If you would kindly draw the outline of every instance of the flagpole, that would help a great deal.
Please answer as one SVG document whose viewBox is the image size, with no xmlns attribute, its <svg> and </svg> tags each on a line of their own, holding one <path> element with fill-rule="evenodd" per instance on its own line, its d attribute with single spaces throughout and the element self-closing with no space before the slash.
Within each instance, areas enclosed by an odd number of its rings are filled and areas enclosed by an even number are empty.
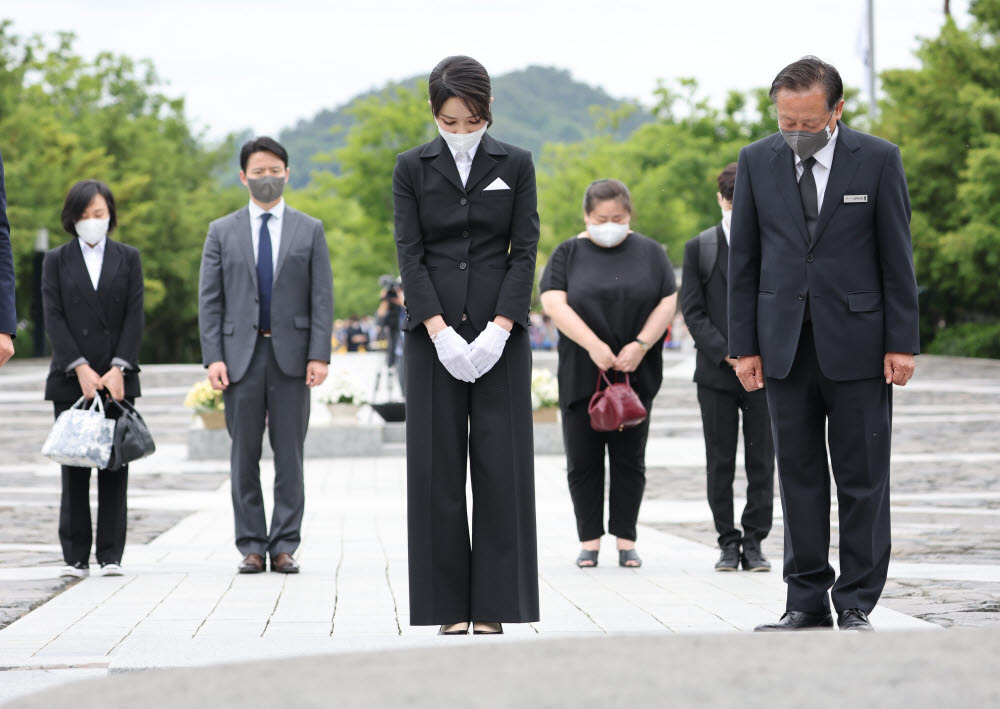
<svg viewBox="0 0 1000 709">
<path fill-rule="evenodd" d="M 873 121 L 877 118 L 878 108 L 876 94 L 875 44 L 874 19 L 874 0 L 867 0 L 867 23 L 868 45 L 867 49 L 868 89 L 869 94 L 868 98 L 870 119 Z"/>
</svg>

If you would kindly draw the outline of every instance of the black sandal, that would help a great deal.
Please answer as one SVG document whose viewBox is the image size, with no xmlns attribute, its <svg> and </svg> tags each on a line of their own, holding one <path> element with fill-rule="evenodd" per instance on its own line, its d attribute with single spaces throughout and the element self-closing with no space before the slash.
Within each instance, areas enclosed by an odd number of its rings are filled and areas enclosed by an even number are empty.
<svg viewBox="0 0 1000 709">
<path fill-rule="evenodd" d="M 580 568 L 592 568 L 598 566 L 598 560 L 599 550 L 582 550 L 576 560 L 576 565 Z M 588 564 L 582 562 L 593 562 Z"/>
<path fill-rule="evenodd" d="M 642 566 L 642 561 L 634 548 L 633 549 L 623 550 L 619 550 L 619 566 L 626 568 L 638 568 Z M 639 562 L 632 565 L 626 562 Z"/>
<path fill-rule="evenodd" d="M 495 631 L 491 630 L 479 630 L 473 629 L 473 635 L 499 635 L 504 634 L 502 624 L 498 623 L 496 624 L 500 629 Z"/>
<path fill-rule="evenodd" d="M 444 631 L 444 625 L 440 626 L 439 630 L 437 634 L 440 635 L 467 635 L 471 624 L 470 624 L 463 630 L 456 630 Z"/>
</svg>

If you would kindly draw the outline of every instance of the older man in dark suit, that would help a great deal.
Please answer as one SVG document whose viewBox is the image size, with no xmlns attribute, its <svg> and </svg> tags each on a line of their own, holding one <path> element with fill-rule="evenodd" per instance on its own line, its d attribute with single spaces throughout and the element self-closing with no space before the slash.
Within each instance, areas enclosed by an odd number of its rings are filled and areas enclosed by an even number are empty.
<svg viewBox="0 0 1000 709">
<path fill-rule="evenodd" d="M 2 157 L 0 157 L 0 368 L 14 354 L 13 339 L 16 335 L 15 284 L 15 275 L 12 252 L 9 223 L 6 214 L 6 198 Z"/>
<path fill-rule="evenodd" d="M 889 478 L 892 385 L 904 386 L 912 376 L 919 347 L 917 292 L 909 227 L 910 205 L 899 149 L 891 143 L 850 129 L 842 122 L 843 84 L 835 67 L 808 56 L 784 68 L 773 81 L 770 95 L 776 105 L 780 132 L 743 148 L 739 157 L 733 209 L 729 273 L 729 354 L 738 358 L 736 372 L 747 391 L 766 387 L 777 456 L 785 532 L 784 577 L 787 584 L 786 611 L 778 622 L 757 626 L 760 631 L 831 627 L 830 598 L 842 630 L 872 630 L 868 617 L 884 588 L 890 555 Z M 840 577 L 828 562 L 830 535 L 830 475 L 827 461 L 828 449 L 839 502 Z"/>
</svg>

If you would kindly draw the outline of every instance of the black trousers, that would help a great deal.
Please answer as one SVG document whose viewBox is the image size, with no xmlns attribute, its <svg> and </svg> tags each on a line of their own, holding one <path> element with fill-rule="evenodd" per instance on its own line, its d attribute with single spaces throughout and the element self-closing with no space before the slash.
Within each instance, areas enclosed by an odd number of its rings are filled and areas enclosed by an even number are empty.
<svg viewBox="0 0 1000 709">
<path fill-rule="evenodd" d="M 527 331 L 516 325 L 496 366 L 472 384 L 454 379 L 438 360 L 433 343 L 423 329 L 409 333 L 405 337 L 408 534 L 410 615 L 411 625 L 436 625 L 470 621 L 491 622 L 533 622 L 539 619 L 533 437 L 530 395 L 531 350 Z M 471 541 L 466 500 L 466 463 L 470 463 L 473 503 Z M 469 326 L 457 330 L 469 342 L 478 334 Z"/>
<path fill-rule="evenodd" d="M 785 527 L 784 577 L 787 584 L 787 610 L 822 612 L 829 611 L 828 589 L 836 611 L 857 607 L 869 613 L 876 605 L 886 580 L 891 548 L 889 488 L 891 412 L 891 387 L 880 378 L 838 382 L 825 378 L 818 364 L 811 323 L 804 323 L 792 369 L 785 379 L 766 378 L 765 386 L 770 406 Z M 827 460 L 827 443 L 839 502 L 840 575 L 837 579 L 828 559 L 830 536 L 830 472 Z"/>
<path fill-rule="evenodd" d="M 81 564 L 89 565 L 91 549 L 94 540 L 90 502 L 90 490 L 91 468 L 61 466 L 62 491 L 58 532 L 65 562 L 69 565 Z M 98 505 L 96 543 L 96 558 L 99 564 L 121 563 L 125 546 L 127 523 L 127 495 L 128 465 L 117 471 L 98 469 Z M 75 402 L 53 402 L 55 418 L 70 408 Z M 112 409 L 108 416 L 116 419 L 118 412 Z M 129 403 L 134 403 L 134 398 L 128 396 Z"/>
<path fill-rule="evenodd" d="M 717 531 L 719 547 L 741 543 L 750 546 L 758 546 L 771 530 L 773 514 L 774 472 L 775 464 L 770 419 L 765 391 L 724 390 L 698 385 L 697 389 L 702 418 L 707 460 L 707 495 Z M 733 496 L 740 413 L 743 419 L 744 451 L 744 463 L 747 479 L 746 504 L 741 517 L 742 533 L 735 527 Z"/>
<path fill-rule="evenodd" d="M 567 460 L 568 482 L 576 516 L 579 539 L 585 541 L 601 537 L 605 532 L 603 522 L 605 478 L 605 448 L 610 460 L 610 483 L 608 531 L 617 537 L 634 541 L 637 537 L 636 524 L 645 485 L 645 451 L 649 429 L 649 417 L 639 426 L 618 432 L 596 432 L 591 427 L 587 410 L 588 400 L 582 400 L 562 409 L 562 427 Z M 647 409 L 651 414 L 651 402 L 643 402 Z"/>
</svg>

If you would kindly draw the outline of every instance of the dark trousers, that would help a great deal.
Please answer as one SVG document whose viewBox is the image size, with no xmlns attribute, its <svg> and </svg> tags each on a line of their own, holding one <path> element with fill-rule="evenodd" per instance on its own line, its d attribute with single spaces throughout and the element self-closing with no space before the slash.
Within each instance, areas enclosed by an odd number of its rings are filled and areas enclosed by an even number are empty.
<svg viewBox="0 0 1000 709">
<path fill-rule="evenodd" d="M 774 483 L 774 450 L 766 395 L 765 391 L 724 390 L 698 385 L 697 389 L 702 418 L 707 460 L 707 495 L 717 531 L 719 547 L 742 543 L 748 546 L 759 546 L 772 527 Z M 743 418 L 744 460 L 747 479 L 746 503 L 741 520 L 743 534 L 735 527 L 733 497 L 740 412 Z"/>
<path fill-rule="evenodd" d="M 599 432 L 592 429 L 587 409 L 588 401 L 582 400 L 562 409 L 562 427 L 567 460 L 568 482 L 576 516 L 579 541 L 595 540 L 604 534 L 603 516 L 605 481 L 605 448 L 610 460 L 610 486 L 608 531 L 617 537 L 634 541 L 637 537 L 636 525 L 645 484 L 645 451 L 649 429 L 649 416 L 640 426 L 613 432 Z M 647 409 L 651 414 L 651 402 L 644 402 Z"/>
<path fill-rule="evenodd" d="M 535 622 L 539 617 L 532 422 L 530 395 L 531 351 L 527 332 L 516 325 L 497 364 L 486 374 L 471 384 L 454 379 L 438 360 L 433 343 L 424 329 L 408 333 L 405 339 L 408 537 L 410 616 L 411 625 L 436 625 L 469 621 L 492 622 Z M 466 500 L 466 462 L 470 467 L 473 503 L 471 541 Z M 468 342 L 477 335 L 470 326 L 457 330 Z"/>
<path fill-rule="evenodd" d="M 270 338 L 259 336 L 248 370 L 240 381 L 229 386 L 224 392 L 226 424 L 232 440 L 231 455 L 231 486 L 234 514 L 236 547 L 243 554 L 276 555 L 285 552 L 293 555 L 300 544 L 304 502 L 303 460 L 305 439 L 310 411 L 310 395 L 304 377 L 290 377 L 282 372 L 274 357 Z M 274 456 L 274 507 L 269 531 L 267 524 L 260 481 L 260 463 L 265 423 Z"/>
<path fill-rule="evenodd" d="M 827 379 L 819 369 L 811 323 L 804 323 L 791 373 L 784 379 L 766 378 L 766 390 L 770 407 L 785 528 L 784 577 L 787 584 L 787 610 L 818 612 L 829 611 L 828 589 L 836 611 L 858 607 L 868 613 L 875 607 L 885 583 L 891 550 L 889 491 L 891 412 L 891 387 L 880 378 L 840 382 Z M 837 579 L 828 560 L 830 537 L 830 472 L 827 460 L 827 440 L 839 505 L 840 575 Z"/>
<path fill-rule="evenodd" d="M 62 489 L 58 532 L 65 562 L 69 565 L 81 564 L 89 565 L 91 547 L 94 541 L 90 502 L 90 490 L 91 468 L 61 466 Z M 103 469 L 98 470 L 98 505 L 96 543 L 96 559 L 100 564 L 121 563 L 125 546 L 127 523 L 127 495 L 128 465 L 119 470 L 114 471 Z M 74 402 L 53 402 L 55 417 L 70 408 Z M 113 409 L 108 412 L 109 417 L 116 418 L 118 413 Z M 134 403 L 134 398 L 128 397 L 129 403 Z"/>
</svg>

